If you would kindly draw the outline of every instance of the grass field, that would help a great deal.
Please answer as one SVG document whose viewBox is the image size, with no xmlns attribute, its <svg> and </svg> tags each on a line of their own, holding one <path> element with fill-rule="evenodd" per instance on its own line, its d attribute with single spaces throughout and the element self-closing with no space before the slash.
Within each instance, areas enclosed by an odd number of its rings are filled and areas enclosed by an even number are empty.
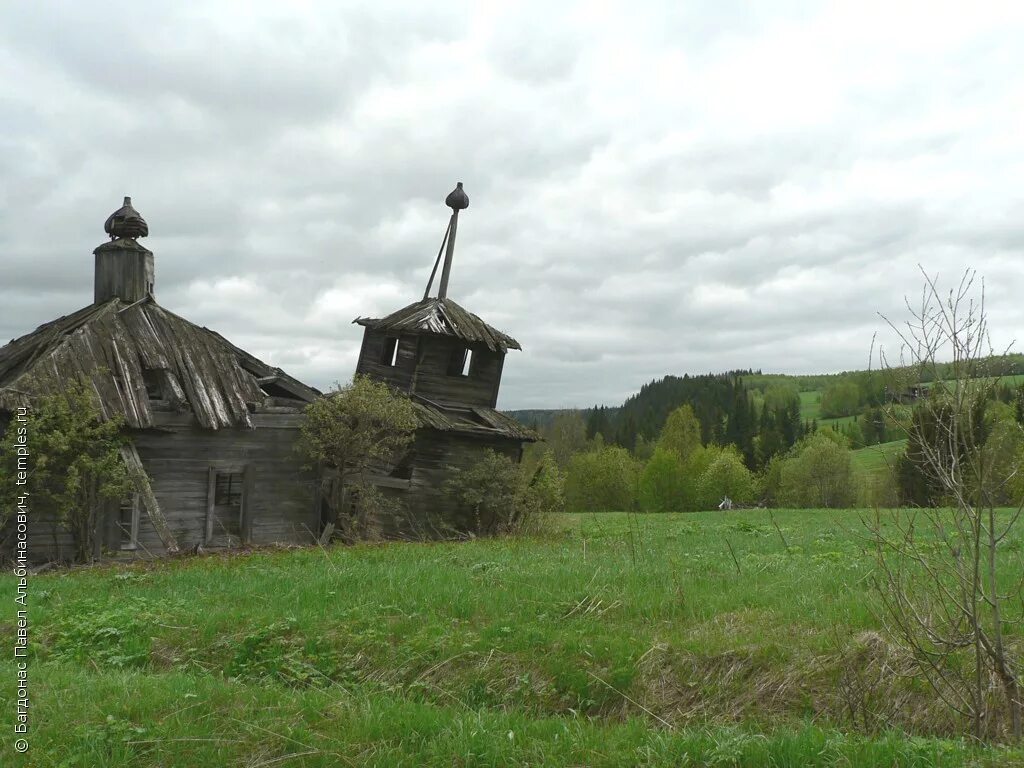
<svg viewBox="0 0 1024 768">
<path fill-rule="evenodd" d="M 831 427 L 836 428 L 856 420 L 858 416 L 851 416 L 832 418 L 822 418 L 820 411 L 820 401 L 822 390 L 799 391 L 800 401 L 800 415 L 802 420 L 807 421 L 817 420 L 819 428 Z"/>
<path fill-rule="evenodd" d="M 869 472 L 892 467 L 898 456 L 906 447 L 906 439 L 902 439 L 865 447 L 851 452 L 851 456 L 854 466 L 859 469 Z"/>
<path fill-rule="evenodd" d="M 820 418 L 820 404 L 821 390 L 814 390 L 812 391 L 800 391 L 800 414 L 802 419 L 807 420 L 812 420 Z"/>
<path fill-rule="evenodd" d="M 1022 752 L 978 747 L 951 737 L 954 727 L 925 690 L 887 679 L 877 662 L 892 651 L 877 633 L 868 579 L 871 563 L 861 549 L 857 512 L 777 511 L 752 510 L 727 513 L 563 516 L 551 537 L 434 544 L 397 543 L 224 555 L 37 575 L 31 582 L 33 724 L 29 757 L 12 759 L 10 727 L 0 737 L 4 766 L 143 766 L 534 765 L 897 766 L 1024 765 Z M 867 679 L 880 675 L 862 694 L 883 710 L 898 685 L 909 703 L 886 714 L 899 732 L 859 719 L 844 682 L 853 668 Z M 13 712 L 11 684 L 0 695 L 5 712 Z M 7 620 L 0 634 L 13 647 L 14 624 Z M 13 681 L 15 671 L 4 661 L 0 668 Z"/>
</svg>

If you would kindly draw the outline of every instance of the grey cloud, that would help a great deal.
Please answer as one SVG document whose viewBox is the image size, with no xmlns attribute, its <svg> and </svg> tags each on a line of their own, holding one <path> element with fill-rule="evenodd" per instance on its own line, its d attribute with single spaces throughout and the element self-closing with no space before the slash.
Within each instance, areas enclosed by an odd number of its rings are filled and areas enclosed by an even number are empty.
<svg viewBox="0 0 1024 768">
<path fill-rule="evenodd" d="M 104 4 L 8 4 L 0 13 L 0 336 L 10 338 L 91 301 L 92 249 L 104 240 L 101 223 L 128 193 L 150 223 L 160 302 L 321 388 L 351 376 L 361 337 L 352 317 L 385 313 L 420 297 L 448 219 L 443 197 L 461 179 L 473 200 L 459 229 L 451 295 L 525 345 L 507 360 L 501 406 L 546 407 L 616 403 L 651 377 L 749 367 L 805 373 L 863 367 L 881 313 L 903 317 L 903 296 L 919 288 L 918 263 L 951 279 L 970 264 L 986 275 L 994 331 L 1008 340 L 1024 320 L 1021 265 L 1024 150 L 1016 131 L 1021 18 L 930 15 L 928 36 L 910 35 L 913 19 L 895 11 L 886 26 L 841 7 L 774 3 L 737 12 L 718 3 L 613 4 L 482 6 L 249 3 L 235 7 L 159 4 Z"/>
</svg>

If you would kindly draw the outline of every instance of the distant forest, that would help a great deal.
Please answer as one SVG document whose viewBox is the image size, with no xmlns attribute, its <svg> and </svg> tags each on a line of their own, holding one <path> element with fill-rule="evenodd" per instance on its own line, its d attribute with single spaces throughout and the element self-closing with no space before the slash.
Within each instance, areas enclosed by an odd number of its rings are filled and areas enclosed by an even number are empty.
<svg viewBox="0 0 1024 768">
<path fill-rule="evenodd" d="M 647 383 L 619 407 L 597 406 L 581 410 L 588 440 L 600 435 L 607 444 L 619 445 L 638 455 L 647 455 L 647 446 L 656 441 L 670 413 L 683 404 L 690 405 L 700 425 L 702 444 L 736 445 L 750 470 L 761 469 L 773 456 L 785 452 L 803 437 L 825 425 L 844 435 L 852 449 L 894 440 L 898 436 L 889 434 L 881 409 L 888 400 L 913 397 L 935 377 L 945 373 L 941 366 L 938 371 L 851 371 L 834 374 L 808 375 L 765 374 L 759 370 L 736 370 L 716 374 L 668 376 Z M 1024 355 L 1014 354 L 987 360 L 984 376 L 1007 377 L 1001 386 L 1000 399 L 1024 410 L 1018 387 L 1024 380 Z M 558 415 L 573 411 L 560 410 L 511 410 L 510 414 L 528 426 L 546 431 Z"/>
</svg>

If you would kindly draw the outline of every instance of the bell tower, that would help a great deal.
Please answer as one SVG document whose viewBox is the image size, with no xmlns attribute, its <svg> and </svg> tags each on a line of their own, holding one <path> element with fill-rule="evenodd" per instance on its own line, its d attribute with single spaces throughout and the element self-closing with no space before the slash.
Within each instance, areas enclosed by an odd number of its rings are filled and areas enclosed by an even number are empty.
<svg viewBox="0 0 1024 768">
<path fill-rule="evenodd" d="M 357 318 L 354 322 L 366 328 L 356 372 L 385 381 L 420 401 L 439 407 L 468 412 L 475 408 L 495 409 L 497 402 L 505 355 L 509 349 L 521 349 L 519 342 L 491 326 L 450 298 L 448 294 L 459 214 L 470 206 L 468 197 L 460 181 L 444 201 L 452 212 L 422 299 L 381 319 Z M 430 294 L 440 268 L 440 278 L 436 298 Z"/>
<path fill-rule="evenodd" d="M 99 246 L 94 250 L 95 260 L 94 283 L 94 303 L 102 303 L 117 297 L 127 303 L 134 303 L 154 294 L 154 254 L 139 243 L 137 239 L 148 236 L 148 225 L 131 203 L 131 198 L 126 196 L 122 207 L 108 217 L 104 226 L 105 231 L 110 237 L 110 241 Z"/>
</svg>

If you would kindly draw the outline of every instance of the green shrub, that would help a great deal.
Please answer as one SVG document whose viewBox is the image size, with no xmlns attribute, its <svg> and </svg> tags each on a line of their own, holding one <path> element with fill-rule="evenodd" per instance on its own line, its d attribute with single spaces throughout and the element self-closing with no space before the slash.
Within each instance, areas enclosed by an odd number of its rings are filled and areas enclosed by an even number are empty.
<svg viewBox="0 0 1024 768">
<path fill-rule="evenodd" d="M 653 512 L 668 512 L 688 509 L 687 486 L 684 466 L 677 451 L 659 446 L 644 467 L 639 479 L 639 503 L 642 510 Z"/>
<path fill-rule="evenodd" d="M 72 536 L 77 562 L 91 561 L 96 547 L 96 532 L 100 525 L 104 506 L 110 501 L 124 497 L 132 487 L 132 480 L 122 460 L 120 449 L 125 442 L 120 419 L 103 420 L 92 389 L 80 381 L 66 381 L 63 393 L 39 397 L 29 412 L 26 425 L 12 421 L 0 439 L 0 485 L 14 488 L 13 474 L 19 429 L 26 430 L 32 455 L 31 497 L 32 509 L 37 514 L 54 516 Z M 0 528 L 11 508 L 5 504 L 0 511 Z"/>
<path fill-rule="evenodd" d="M 631 510 L 636 507 L 640 466 L 627 449 L 616 446 L 606 446 L 597 450 L 575 455 L 570 462 L 566 475 L 565 490 L 566 507 L 571 511 L 598 511 Z"/>
<path fill-rule="evenodd" d="M 563 495 L 561 474 L 553 457 L 545 457 L 529 477 L 525 475 L 522 467 L 509 457 L 488 449 L 481 460 L 468 469 L 452 468 L 452 475 L 444 487 L 451 503 L 467 512 L 475 532 L 484 535 L 537 531 L 543 528 L 543 520 L 548 514 L 561 510 Z"/>
<path fill-rule="evenodd" d="M 713 457 L 706 469 L 702 472 L 697 480 L 698 497 L 701 508 L 709 509 L 718 505 L 723 498 L 727 497 L 737 504 L 749 504 L 755 501 L 757 493 L 756 479 L 744 463 L 737 449 L 733 446 L 728 446 Z"/>
<path fill-rule="evenodd" d="M 789 506 L 808 508 L 839 508 L 851 506 L 855 501 L 856 489 L 850 452 L 840 434 L 837 440 L 828 435 L 818 432 L 797 444 L 792 454 L 782 462 L 779 486 L 779 503 Z"/>
</svg>

